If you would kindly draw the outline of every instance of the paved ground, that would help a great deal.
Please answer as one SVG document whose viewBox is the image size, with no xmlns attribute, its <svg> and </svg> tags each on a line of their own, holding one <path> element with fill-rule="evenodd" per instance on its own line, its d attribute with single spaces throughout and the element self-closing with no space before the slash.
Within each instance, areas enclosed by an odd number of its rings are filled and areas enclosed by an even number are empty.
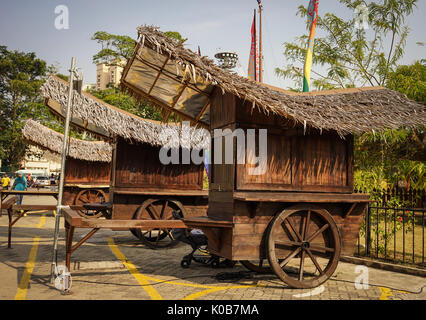
<svg viewBox="0 0 426 320">
<path fill-rule="evenodd" d="M 188 269 L 181 269 L 180 264 L 181 258 L 190 251 L 188 246 L 181 244 L 172 249 L 158 250 L 151 250 L 138 243 L 130 232 L 115 232 L 108 230 L 101 230 L 73 254 L 71 295 L 62 295 L 49 281 L 54 221 L 53 212 L 37 212 L 22 218 L 13 229 L 12 249 L 7 249 L 7 215 L 0 216 L 0 299 L 168 299 L 203 299 L 220 300 L 225 299 L 236 300 L 247 299 L 288 300 L 311 299 L 327 300 L 332 299 L 360 299 L 364 300 L 393 299 L 426 299 L 426 289 L 417 294 L 408 292 L 418 292 L 426 283 L 426 278 L 368 268 L 369 288 L 356 289 L 354 282 L 359 275 L 356 271 L 356 265 L 341 262 L 334 276 L 323 285 L 313 290 L 290 289 L 273 275 L 258 275 L 253 279 L 220 282 L 213 277 L 218 273 L 228 271 L 232 272 L 245 270 L 239 263 L 232 269 L 214 269 L 201 265 L 194 264 Z M 64 261 L 64 238 L 63 221 L 61 221 L 61 239 L 59 249 L 59 261 Z M 46 199 L 26 197 L 23 203 L 46 203 Z M 86 231 L 76 232 L 75 240 L 81 238 Z M 53 199 L 48 201 L 54 203 Z"/>
</svg>

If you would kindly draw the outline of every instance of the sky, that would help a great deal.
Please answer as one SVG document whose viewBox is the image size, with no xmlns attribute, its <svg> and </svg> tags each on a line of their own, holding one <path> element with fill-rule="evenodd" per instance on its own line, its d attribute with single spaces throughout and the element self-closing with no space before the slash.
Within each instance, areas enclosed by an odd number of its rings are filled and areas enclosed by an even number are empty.
<svg viewBox="0 0 426 320">
<path fill-rule="evenodd" d="M 214 1 L 200 0 L 124 0 L 120 1 L 102 0 L 0 0 L 0 45 L 6 45 L 8 49 L 34 53 L 49 64 L 57 64 L 61 73 L 67 74 L 72 57 L 76 58 L 78 67 L 82 69 L 84 76 L 84 83 L 96 83 L 96 67 L 92 62 L 92 56 L 100 50 L 100 45 L 90 38 L 97 31 L 105 31 L 116 34 L 127 35 L 136 38 L 136 27 L 143 24 L 159 26 L 161 31 L 178 31 L 187 39 L 186 46 L 194 51 L 200 46 L 202 54 L 213 58 L 215 53 L 219 51 L 237 52 L 240 59 L 240 65 L 237 71 L 246 75 L 249 55 L 251 37 L 250 33 L 253 16 L 253 9 L 257 8 L 257 0 L 218 0 Z M 297 37 L 307 33 L 304 20 L 296 15 L 298 5 L 308 5 L 309 0 L 263 0 L 264 12 L 263 18 L 264 82 L 283 88 L 293 85 L 290 81 L 277 77 L 274 71 L 276 67 L 284 67 L 287 63 L 283 55 L 283 43 L 292 41 Z M 416 42 L 426 42 L 425 28 L 426 0 L 419 0 L 418 7 L 406 22 L 411 31 L 407 41 L 406 52 L 399 64 L 410 64 L 419 59 L 426 58 L 426 47 L 417 46 Z M 336 0 L 320 0 L 319 13 L 332 12 L 343 17 L 351 17 L 352 13 Z M 69 13 L 69 29 L 58 30 L 55 26 L 56 13 L 55 8 L 60 5 L 68 6 Z M 316 34 L 321 37 L 321 31 Z"/>
</svg>

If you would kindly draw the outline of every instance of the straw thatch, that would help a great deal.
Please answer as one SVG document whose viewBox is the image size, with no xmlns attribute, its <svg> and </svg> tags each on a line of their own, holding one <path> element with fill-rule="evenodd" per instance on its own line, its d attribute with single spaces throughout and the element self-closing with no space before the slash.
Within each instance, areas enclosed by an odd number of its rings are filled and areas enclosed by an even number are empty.
<svg viewBox="0 0 426 320">
<path fill-rule="evenodd" d="M 31 119 L 28 119 L 22 131 L 23 137 L 30 143 L 50 152 L 61 155 L 62 151 L 64 135 L 53 130 Z M 112 156 L 112 146 L 108 143 L 101 141 L 87 141 L 74 138 L 70 138 L 68 153 L 68 156 L 74 159 L 97 162 L 111 162 Z"/>
<path fill-rule="evenodd" d="M 204 149 L 208 147 L 210 142 L 210 137 L 208 131 L 204 129 L 198 129 L 188 126 L 179 124 L 166 124 L 156 121 L 148 119 L 144 119 L 108 104 L 100 100 L 86 92 L 79 93 L 74 90 L 72 103 L 73 109 L 73 117 L 80 119 L 106 131 L 113 136 L 119 136 L 126 139 L 149 144 L 155 146 L 181 147 L 185 148 Z M 61 106 L 64 115 L 68 96 L 68 88 L 69 84 L 65 81 L 53 75 L 51 75 L 41 89 L 44 96 L 58 102 Z"/>
<path fill-rule="evenodd" d="M 202 57 L 186 48 L 179 42 L 166 36 L 155 27 L 149 26 L 138 27 L 139 41 L 135 55 L 128 63 L 125 72 L 132 68 L 132 64 L 139 59 L 142 53 L 146 56 L 146 51 L 142 52 L 143 48 L 147 47 L 151 49 L 151 56 L 154 52 L 157 56 L 152 58 L 152 61 L 160 61 L 160 56 L 168 56 L 176 65 L 176 78 L 181 79 L 182 69 L 185 76 L 187 72 L 194 79 L 201 77 L 205 82 L 221 89 L 223 93 L 227 92 L 248 101 L 267 114 L 271 113 L 290 119 L 304 126 L 310 126 L 322 130 L 335 130 L 342 136 L 349 133 L 359 133 L 406 127 L 411 128 L 426 125 L 426 107 L 408 99 L 402 94 L 382 87 L 358 88 L 306 93 L 295 93 L 249 80 L 216 66 L 213 61 L 206 57 Z M 122 87 L 138 96 L 137 92 L 125 82 L 122 77 Z M 189 118 L 193 120 L 198 117 L 194 114 L 189 114 Z"/>
</svg>

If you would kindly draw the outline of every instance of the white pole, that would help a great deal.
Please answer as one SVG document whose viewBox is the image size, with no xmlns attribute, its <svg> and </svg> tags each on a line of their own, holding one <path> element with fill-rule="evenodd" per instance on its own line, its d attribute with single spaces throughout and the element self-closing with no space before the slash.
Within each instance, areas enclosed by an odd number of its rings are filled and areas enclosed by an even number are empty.
<svg viewBox="0 0 426 320">
<path fill-rule="evenodd" d="M 71 61 L 70 77 L 69 82 L 69 88 L 67 105 L 65 123 L 65 128 L 63 144 L 62 153 L 62 157 L 60 173 L 60 178 L 58 192 L 58 198 L 55 223 L 54 239 L 52 260 L 51 269 L 51 283 L 54 283 L 57 259 L 57 251 L 59 232 L 60 219 L 61 215 L 64 181 L 66 157 L 68 147 L 68 143 L 69 129 L 72 99 L 73 93 L 73 83 L 75 70 L 75 58 L 73 57 Z"/>
</svg>

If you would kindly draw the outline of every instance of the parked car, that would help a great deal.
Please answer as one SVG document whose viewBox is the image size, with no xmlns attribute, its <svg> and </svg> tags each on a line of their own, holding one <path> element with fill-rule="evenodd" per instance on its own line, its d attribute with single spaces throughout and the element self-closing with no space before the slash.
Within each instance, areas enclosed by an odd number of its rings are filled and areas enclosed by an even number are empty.
<svg viewBox="0 0 426 320">
<path fill-rule="evenodd" d="M 39 188 L 42 187 L 50 186 L 50 179 L 48 177 L 44 176 L 37 176 L 35 180 L 34 186 Z"/>
</svg>

